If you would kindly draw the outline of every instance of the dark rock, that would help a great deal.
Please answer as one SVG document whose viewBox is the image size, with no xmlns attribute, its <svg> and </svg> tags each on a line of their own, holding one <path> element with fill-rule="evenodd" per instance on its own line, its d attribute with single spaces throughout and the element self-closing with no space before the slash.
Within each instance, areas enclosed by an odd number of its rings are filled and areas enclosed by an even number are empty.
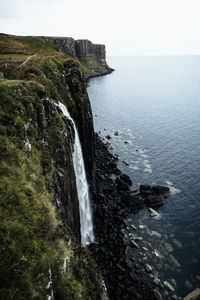
<svg viewBox="0 0 200 300">
<path fill-rule="evenodd" d="M 125 182 L 130 186 L 132 185 L 132 182 L 129 176 L 125 174 L 122 174 L 120 177 L 120 179 L 124 181 Z"/>
<path fill-rule="evenodd" d="M 155 296 L 153 290 L 155 286 L 153 279 L 149 277 L 150 272 L 145 272 L 144 262 L 138 254 L 138 250 L 141 237 L 135 237 L 135 240 L 127 235 L 128 225 L 125 219 L 131 211 L 135 211 L 144 206 L 144 201 L 150 193 L 146 194 L 130 191 L 130 186 L 132 182 L 129 176 L 122 174 L 114 180 L 111 175 L 116 174 L 120 174 L 120 170 L 116 166 L 116 159 L 109 151 L 109 144 L 103 144 L 101 140 L 95 134 L 97 173 L 96 180 L 96 195 L 94 192 L 94 214 L 95 236 L 97 240 L 104 246 L 103 251 L 95 251 L 95 258 L 103 272 L 105 279 L 109 299 L 137 299 L 137 294 L 143 300 L 155 300 Z M 142 252 L 143 243 L 140 248 Z M 129 254 L 131 250 L 132 255 Z"/>
<path fill-rule="evenodd" d="M 118 189 L 123 190 L 129 190 L 130 189 L 129 184 L 128 185 L 125 181 L 118 178 L 116 178 L 115 182 L 116 182 Z"/>
<path fill-rule="evenodd" d="M 160 186 L 154 186 L 152 187 L 148 185 L 141 185 L 140 187 L 140 191 L 141 195 L 145 198 L 146 204 L 153 207 L 159 206 L 164 204 L 165 200 L 163 199 L 167 197 L 170 195 L 170 191 L 168 187 Z"/>
<path fill-rule="evenodd" d="M 137 299 L 142 299 L 143 297 L 141 294 L 137 293 L 136 294 Z"/>
<path fill-rule="evenodd" d="M 139 248 L 139 245 L 133 240 L 131 240 L 131 244 L 130 242 L 131 246 L 132 246 L 136 248 Z"/>
<path fill-rule="evenodd" d="M 111 136 L 109 135 L 106 136 L 107 139 L 111 139 Z"/>
<path fill-rule="evenodd" d="M 118 211 L 118 215 L 122 216 L 126 216 L 128 213 L 128 212 L 127 208 L 123 208 L 125 209 L 122 209 Z"/>
<path fill-rule="evenodd" d="M 140 191 L 141 193 L 150 194 L 152 190 L 152 189 L 150 185 L 140 185 Z"/>
<path fill-rule="evenodd" d="M 158 286 L 161 286 L 161 282 L 159 278 L 155 277 L 153 280 L 153 283 Z"/>
<path fill-rule="evenodd" d="M 159 195 L 151 195 L 147 197 L 148 205 L 152 207 L 156 207 L 164 204 L 165 202 L 165 201 L 164 197 L 163 197 Z"/>
<path fill-rule="evenodd" d="M 134 198 L 132 198 L 135 206 L 135 208 L 140 209 L 144 207 L 145 206 L 145 202 L 143 196 L 142 198 L 140 194 L 138 194 L 136 195 L 131 196 Z"/>
<path fill-rule="evenodd" d="M 104 176 L 106 175 L 98 174 L 97 173 L 98 178 L 102 180 L 105 180 L 106 177 Z"/>
<path fill-rule="evenodd" d="M 189 294 L 185 297 L 184 296 L 184 300 L 199 300 L 200 298 L 200 288 L 198 288 L 196 289 Z"/>
<path fill-rule="evenodd" d="M 140 195 L 142 194 L 131 195 L 133 194 L 127 193 L 123 193 L 122 195 L 122 199 L 123 203 L 125 203 L 127 207 L 129 207 L 131 209 L 136 209 L 143 208 L 144 206 L 144 198 Z"/>
<path fill-rule="evenodd" d="M 155 289 L 153 290 L 155 297 L 155 299 L 158 300 L 162 300 L 163 299 L 160 293 L 157 289 Z"/>
<path fill-rule="evenodd" d="M 122 272 L 123 272 L 127 271 L 119 264 L 117 264 L 117 268 Z"/>
<path fill-rule="evenodd" d="M 139 265 L 138 264 L 134 264 L 135 269 L 139 269 Z"/>
<path fill-rule="evenodd" d="M 108 163 L 108 167 L 113 170 L 114 169 L 116 169 L 117 164 L 115 164 L 117 163 L 112 161 Z M 113 172 L 113 171 L 112 170 L 112 172 Z"/>
<path fill-rule="evenodd" d="M 152 268 L 149 264 L 145 264 L 145 268 L 147 272 L 152 272 Z"/>
<path fill-rule="evenodd" d="M 121 171 L 117 168 L 113 170 L 113 173 L 116 175 L 120 175 L 121 173 Z"/>
<path fill-rule="evenodd" d="M 175 292 L 175 290 L 173 286 L 167 281 L 165 281 L 163 282 L 164 286 L 166 286 L 167 287 L 169 291 L 174 292 Z"/>
<path fill-rule="evenodd" d="M 152 192 L 158 195 L 162 195 L 168 197 L 170 195 L 170 191 L 169 187 L 161 186 L 153 186 L 152 188 Z"/>
</svg>

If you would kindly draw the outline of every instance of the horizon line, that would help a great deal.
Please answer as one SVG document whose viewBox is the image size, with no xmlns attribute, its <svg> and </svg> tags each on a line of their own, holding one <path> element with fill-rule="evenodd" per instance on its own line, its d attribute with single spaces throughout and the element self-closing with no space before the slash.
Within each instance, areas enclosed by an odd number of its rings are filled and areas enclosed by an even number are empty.
<svg viewBox="0 0 200 300">
<path fill-rule="evenodd" d="M 114 57 L 126 56 L 126 57 L 130 56 L 128 57 L 133 56 L 200 56 L 200 52 L 199 54 L 110 54 L 105 57 L 111 57 L 116 56 Z"/>
</svg>

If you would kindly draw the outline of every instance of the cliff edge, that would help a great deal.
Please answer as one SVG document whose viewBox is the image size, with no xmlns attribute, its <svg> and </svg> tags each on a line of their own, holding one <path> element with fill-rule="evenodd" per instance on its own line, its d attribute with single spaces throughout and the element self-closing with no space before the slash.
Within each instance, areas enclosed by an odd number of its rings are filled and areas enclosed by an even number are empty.
<svg viewBox="0 0 200 300">
<path fill-rule="evenodd" d="M 94 170 L 94 138 L 92 113 L 86 89 L 85 80 L 80 62 L 76 59 L 63 52 L 46 37 L 23 37 L 0 34 L 0 106 L 1 110 L 0 119 L 0 161 L 1 165 L 0 176 L 1 203 L 0 216 L 1 220 L 0 229 L 0 299 L 95 299 L 101 299 L 102 293 L 101 278 L 96 264 L 90 255 L 80 244 L 80 226 L 79 207 L 72 156 L 75 136 L 74 129 L 70 120 L 64 117 L 58 107 L 59 102 L 64 104 L 73 118 L 80 136 L 88 180 L 91 181 Z"/>
<path fill-rule="evenodd" d="M 45 37 L 54 43 L 58 47 L 60 51 L 69 55 L 79 60 L 86 79 L 87 80 L 93 77 L 95 77 L 110 74 L 114 69 L 109 67 L 106 61 L 106 52 L 105 45 L 101 44 L 94 44 L 90 41 L 86 39 L 81 39 L 75 40 L 69 37 Z"/>
</svg>

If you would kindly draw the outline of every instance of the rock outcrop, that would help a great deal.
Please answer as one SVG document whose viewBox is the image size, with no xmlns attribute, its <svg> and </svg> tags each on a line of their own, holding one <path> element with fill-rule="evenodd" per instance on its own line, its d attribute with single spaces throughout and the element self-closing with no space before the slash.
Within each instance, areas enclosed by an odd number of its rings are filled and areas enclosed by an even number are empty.
<svg viewBox="0 0 200 300">
<path fill-rule="evenodd" d="M 100 76 L 105 75 L 110 73 L 114 70 L 109 67 L 106 61 L 106 54 L 105 45 L 101 44 L 94 44 L 90 41 L 86 39 L 81 39 L 75 40 L 70 37 L 45 37 L 54 43 L 59 49 L 59 51 L 63 52 L 79 60 L 83 66 L 83 71 L 87 80 L 92 77 Z"/>
<path fill-rule="evenodd" d="M 94 57 L 100 60 L 103 59 L 104 59 L 105 61 L 106 57 L 105 45 L 98 44 L 94 44 L 90 41 L 88 40 L 80 39 L 78 40 L 77 40 L 75 44 L 77 57 L 80 58 L 87 56 Z"/>
<path fill-rule="evenodd" d="M 60 51 L 65 53 L 74 58 L 77 58 L 75 46 L 76 41 L 72 38 L 70 37 L 45 37 L 50 40 L 58 47 Z"/>
</svg>

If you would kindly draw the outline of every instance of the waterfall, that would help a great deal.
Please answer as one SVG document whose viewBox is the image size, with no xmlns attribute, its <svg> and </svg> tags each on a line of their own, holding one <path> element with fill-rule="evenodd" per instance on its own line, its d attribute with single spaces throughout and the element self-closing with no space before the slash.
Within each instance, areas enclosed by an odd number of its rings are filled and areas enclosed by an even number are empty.
<svg viewBox="0 0 200 300">
<path fill-rule="evenodd" d="M 76 126 L 67 109 L 60 101 L 58 105 L 61 110 L 64 116 L 68 118 L 72 123 L 74 127 L 75 135 L 74 149 L 73 156 L 73 162 L 76 178 L 76 183 L 79 202 L 80 223 L 81 227 L 81 243 L 85 246 L 90 243 L 94 241 L 93 227 L 89 193 L 84 163 L 81 146 L 78 133 L 76 127 Z"/>
<path fill-rule="evenodd" d="M 52 285 L 52 272 L 50 268 L 49 271 L 49 281 L 46 288 L 48 289 L 48 291 L 47 300 L 54 300 L 54 297 Z"/>
</svg>

